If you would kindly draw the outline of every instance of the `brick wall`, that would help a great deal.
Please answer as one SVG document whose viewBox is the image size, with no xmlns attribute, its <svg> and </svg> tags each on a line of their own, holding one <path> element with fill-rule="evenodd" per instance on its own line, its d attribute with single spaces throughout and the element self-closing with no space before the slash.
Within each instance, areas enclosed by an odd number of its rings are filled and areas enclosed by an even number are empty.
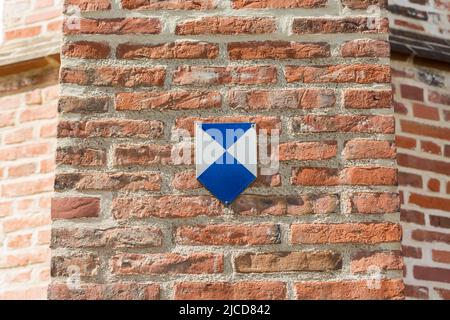
<svg viewBox="0 0 450 320">
<path fill-rule="evenodd" d="M 80 20 L 68 14 L 64 26 L 63 61 L 61 75 L 62 91 L 58 137 L 56 192 L 52 205 L 52 283 L 48 291 L 50 299 L 159 299 L 256 298 L 279 299 L 356 298 L 402 298 L 399 213 L 394 137 L 394 119 L 392 115 L 387 19 L 378 17 L 367 18 L 368 1 L 277 0 L 123 1 L 119 2 L 69 0 L 70 5 L 78 4 L 82 11 Z M 208 121 L 255 121 L 259 129 L 281 129 L 280 171 L 270 176 L 262 176 L 231 206 L 226 208 L 199 186 L 194 177 L 194 165 L 175 165 L 170 151 L 178 146 L 171 139 L 180 128 L 192 131 L 194 120 Z"/>
<path fill-rule="evenodd" d="M 429 59 L 450 62 L 450 2 L 446 0 L 390 0 L 388 5 L 390 24 L 390 40 L 393 51 L 420 56 Z"/>
<path fill-rule="evenodd" d="M 59 62 L 56 56 L 43 59 L 0 67 L 0 299 L 45 299 L 50 278 L 50 207 L 54 181 L 56 139 L 58 83 L 58 70 Z"/>
<path fill-rule="evenodd" d="M 450 85 L 450 68 L 445 64 L 417 59 L 413 60 L 398 56 L 392 62 L 394 95 L 397 123 L 397 138 L 400 193 L 403 199 L 401 218 L 404 232 L 403 245 L 403 252 L 405 259 L 405 275 L 406 295 L 412 298 L 429 299 L 450 299 L 450 217 L 450 124 L 450 97 L 448 89 Z"/>
<path fill-rule="evenodd" d="M 62 0 L 4 0 L 1 4 L 3 7 L 3 17 L 2 21 L 3 41 L 0 45 L 0 65 L 4 65 L 22 61 L 34 59 L 49 55 L 58 53 L 61 41 L 62 7 Z"/>
</svg>

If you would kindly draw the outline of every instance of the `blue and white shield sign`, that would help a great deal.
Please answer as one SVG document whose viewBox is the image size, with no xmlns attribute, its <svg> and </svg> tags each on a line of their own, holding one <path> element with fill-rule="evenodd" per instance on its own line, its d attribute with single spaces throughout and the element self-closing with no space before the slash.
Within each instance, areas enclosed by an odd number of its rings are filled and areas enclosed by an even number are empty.
<svg viewBox="0 0 450 320">
<path fill-rule="evenodd" d="M 204 123 L 196 122 L 195 127 L 196 151 L 195 150 L 196 168 L 196 176 L 199 182 L 215 196 L 221 201 L 227 205 L 234 201 L 257 177 L 257 137 L 255 123 Z"/>
</svg>

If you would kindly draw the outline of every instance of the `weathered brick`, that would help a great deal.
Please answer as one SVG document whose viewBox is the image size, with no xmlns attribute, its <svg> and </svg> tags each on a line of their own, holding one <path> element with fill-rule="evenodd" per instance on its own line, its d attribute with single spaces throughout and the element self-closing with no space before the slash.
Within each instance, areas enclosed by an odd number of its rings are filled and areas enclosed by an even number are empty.
<svg viewBox="0 0 450 320">
<path fill-rule="evenodd" d="M 390 70 L 390 66 L 386 65 L 366 64 L 349 64 L 345 65 L 323 66 L 285 66 L 285 77 L 288 83 L 294 82 L 313 83 L 356 83 L 360 84 L 379 83 L 390 83 L 391 79 Z"/>
<path fill-rule="evenodd" d="M 85 34 L 114 34 L 118 35 L 133 34 L 157 34 L 161 32 L 162 28 L 161 21 L 157 18 L 136 18 L 131 18 L 96 19 L 84 18 L 73 18 L 64 20 L 63 29 L 64 33 L 68 35 Z"/>
<path fill-rule="evenodd" d="M 247 216 L 259 216 L 272 215 L 274 216 L 289 215 L 328 214 L 338 211 L 339 199 L 338 195 L 306 194 L 307 195 L 289 196 L 274 196 L 252 195 L 241 195 L 232 205 L 233 210 L 240 215 Z"/>
<path fill-rule="evenodd" d="M 232 7 L 235 9 L 261 9 L 270 8 L 277 9 L 300 8 L 318 8 L 326 6 L 327 2 L 326 0 L 232 0 Z"/>
<path fill-rule="evenodd" d="M 163 274 L 210 274 L 223 272 L 223 254 L 201 253 L 184 254 L 172 253 L 142 254 L 128 253 L 122 253 L 112 257 L 110 261 L 112 274 L 125 275 Z"/>
<path fill-rule="evenodd" d="M 192 91 L 178 90 L 176 91 L 152 92 L 130 92 L 118 93 L 116 96 L 116 110 L 122 111 L 161 110 L 183 110 L 200 109 L 221 108 L 222 97 L 218 91 Z"/>
<path fill-rule="evenodd" d="M 282 109 L 286 108 L 299 109 L 328 108 L 334 107 L 336 100 L 335 92 L 330 89 L 278 89 L 276 90 L 231 90 L 228 96 L 230 107 L 234 109 L 259 110 L 270 109 Z"/>
<path fill-rule="evenodd" d="M 186 245 L 263 245 L 280 243 L 280 230 L 278 225 L 270 224 L 248 225 L 217 224 L 213 225 L 204 225 L 182 226 L 176 227 L 174 234 L 174 239 L 177 244 Z"/>
<path fill-rule="evenodd" d="M 145 0 L 121 0 L 122 8 L 127 9 L 155 10 L 202 10 L 215 9 L 217 6 L 217 0 L 167 0 L 163 1 Z"/>
<path fill-rule="evenodd" d="M 337 33 L 384 33 L 388 32 L 389 23 L 387 18 L 348 17 L 344 18 L 321 18 L 316 17 L 312 18 L 294 18 L 292 25 L 292 32 L 299 34 L 317 34 L 324 33 L 322 34 Z"/>
<path fill-rule="evenodd" d="M 57 174 L 55 180 L 55 190 L 67 190 L 71 189 L 80 190 L 111 190 L 116 191 L 120 190 L 135 191 L 139 190 L 154 191 L 159 191 L 161 188 L 161 176 L 157 173 L 150 173 L 146 172 L 141 173 L 137 172 L 131 173 L 120 172 L 116 173 L 65 173 Z"/>
<path fill-rule="evenodd" d="M 172 163 L 171 157 L 171 153 L 172 147 L 169 145 L 158 145 L 154 144 L 152 145 L 119 145 L 115 147 L 114 152 L 114 164 L 117 166 L 140 165 L 147 165 L 168 164 Z"/>
<path fill-rule="evenodd" d="M 341 115 L 333 116 L 311 115 L 299 117 L 293 118 L 293 130 L 297 132 L 348 132 L 371 133 L 395 133 L 395 125 L 393 116 L 369 115 Z"/>
<path fill-rule="evenodd" d="M 138 218 L 158 217 L 161 218 L 183 218 L 194 217 L 203 215 L 210 216 L 217 216 L 222 214 L 223 208 L 221 204 L 215 199 L 209 196 L 184 196 L 170 195 L 172 196 L 152 197 L 124 198 L 117 198 L 113 200 L 112 209 L 113 216 L 117 219 Z"/>
<path fill-rule="evenodd" d="M 213 59 L 217 57 L 219 53 L 219 48 L 217 44 L 205 42 L 187 41 L 177 41 L 177 42 L 157 44 L 148 44 L 150 45 L 141 44 L 125 43 L 117 45 L 116 54 L 117 58 L 122 59 Z"/>
<path fill-rule="evenodd" d="M 56 158 L 56 163 L 62 165 L 69 165 L 74 166 L 87 167 L 104 166 L 106 163 L 106 151 L 103 149 L 99 149 L 87 147 L 70 146 L 68 147 L 62 147 L 57 149 Z"/>
<path fill-rule="evenodd" d="M 163 235 L 161 230 L 155 227 L 114 227 L 105 229 L 90 227 L 71 227 L 59 228 L 52 228 L 51 248 L 58 248 L 64 247 L 69 248 L 100 248 L 104 247 L 117 248 L 132 248 L 159 247 L 163 244 Z"/>
<path fill-rule="evenodd" d="M 277 69 L 273 66 L 250 66 L 228 67 L 202 66 L 180 66 L 175 71 L 173 75 L 173 83 L 179 85 L 195 85 L 199 86 L 208 85 L 239 85 L 266 84 L 275 83 L 277 80 Z"/>
<path fill-rule="evenodd" d="M 66 219 L 81 218 L 98 217 L 100 213 L 100 199 L 92 197 L 54 197 L 52 200 L 52 204 L 51 213 L 52 219 Z"/>
<path fill-rule="evenodd" d="M 96 276 L 98 273 L 100 266 L 100 259 L 96 253 L 72 253 L 68 255 L 53 254 L 51 260 L 51 273 L 52 277 L 67 277 L 72 276 L 74 272 L 81 277 Z"/>
<path fill-rule="evenodd" d="M 280 144 L 279 151 L 279 161 L 298 160 L 325 160 L 330 159 L 335 157 L 337 153 L 337 141 L 325 141 L 323 142 L 288 142 Z"/>
<path fill-rule="evenodd" d="M 390 57 L 390 49 L 389 42 L 380 40 L 366 39 L 359 39 L 346 42 L 341 46 L 341 53 L 343 57 Z"/>
<path fill-rule="evenodd" d="M 355 139 L 346 142 L 343 152 L 343 157 L 348 160 L 367 159 L 395 159 L 396 155 L 396 148 L 394 143 L 390 141 L 380 140 Z"/>
<path fill-rule="evenodd" d="M 403 261 L 402 256 L 400 251 L 391 251 L 387 252 L 377 251 L 373 252 L 369 251 L 360 251 L 351 256 L 351 269 L 352 273 L 359 273 L 370 272 L 376 269 L 377 270 L 402 270 L 403 266 Z"/>
<path fill-rule="evenodd" d="M 58 111 L 61 113 L 103 113 L 107 111 L 112 102 L 110 98 L 105 96 L 105 97 L 100 96 L 94 97 L 86 97 L 64 96 L 60 96 L 58 103 Z"/>
<path fill-rule="evenodd" d="M 359 109 L 392 108 L 392 90 L 378 90 L 356 89 L 349 89 L 344 91 L 344 107 L 352 109 Z"/>
<path fill-rule="evenodd" d="M 237 282 L 233 283 L 225 282 L 184 282 L 176 283 L 174 288 L 175 292 L 173 297 L 178 300 L 263 300 L 281 300 L 286 298 L 287 291 L 286 286 L 283 282 L 257 281 L 253 282 L 248 281 L 244 282 Z"/>
<path fill-rule="evenodd" d="M 265 41 L 261 42 L 253 41 L 248 42 L 232 42 L 228 44 L 228 52 L 230 60 L 245 60 L 268 59 L 300 59 L 321 58 L 330 57 L 330 48 L 329 44 L 324 42 L 314 43 L 299 42 L 277 41 Z"/>
<path fill-rule="evenodd" d="M 294 244 L 324 244 L 328 243 L 332 244 L 337 243 L 351 243 L 372 244 L 388 242 L 397 242 L 401 240 L 401 236 L 402 234 L 400 225 L 394 223 L 384 222 L 378 223 L 353 223 L 331 224 L 293 224 L 291 227 L 291 242 Z"/>
<path fill-rule="evenodd" d="M 302 282 L 295 285 L 298 300 L 333 300 L 337 299 L 356 300 L 364 300 L 375 299 L 379 300 L 394 299 L 404 299 L 403 289 L 404 289 L 403 281 L 399 279 L 383 279 L 378 280 L 379 286 L 375 285 L 373 280 L 356 280 L 320 282 Z"/>
<path fill-rule="evenodd" d="M 75 42 L 67 42 L 63 44 L 61 51 L 64 56 L 75 58 L 96 59 L 104 59 L 109 57 L 111 50 L 108 43 L 103 42 L 81 41 L 77 41 Z"/>
<path fill-rule="evenodd" d="M 98 11 L 107 10 L 111 8 L 111 4 L 110 0 L 64 0 L 64 6 L 65 12 L 69 12 L 75 7 L 82 11 Z"/>
<path fill-rule="evenodd" d="M 263 253 L 248 253 L 242 254 L 236 257 L 234 263 L 237 272 L 244 273 L 282 272 L 316 271 L 328 271 L 341 269 L 342 265 L 342 258 L 340 254 L 330 251 L 299 251 L 297 252 L 285 252 Z"/>
<path fill-rule="evenodd" d="M 61 70 L 60 81 L 64 83 L 69 83 L 81 85 L 110 86 L 137 87 L 142 86 L 163 86 L 166 73 L 165 68 L 160 67 L 148 68 L 135 67 L 131 68 L 113 67 L 102 67 L 98 68 L 78 69 L 64 68 Z"/>
<path fill-rule="evenodd" d="M 355 193 L 349 195 L 348 200 L 348 205 L 349 213 L 374 214 L 394 213 L 399 211 L 400 207 L 400 196 L 396 193 L 391 193 L 385 192 L 381 193 L 365 192 Z"/>
<path fill-rule="evenodd" d="M 162 122 L 154 120 L 137 120 L 115 119 L 103 119 L 99 120 L 78 121 L 62 120 L 60 121 L 58 127 L 58 138 L 94 138 L 98 137 L 107 138 L 124 138 L 128 137 L 152 139 L 161 137 L 163 133 L 163 126 Z"/>
<path fill-rule="evenodd" d="M 276 22 L 273 18 L 267 17 L 260 17 L 256 18 L 252 17 L 205 17 L 194 20 L 189 20 L 178 23 L 175 29 L 175 34 L 180 35 L 192 35 L 215 34 L 231 35 L 244 34 L 266 34 L 276 32 Z"/>
<path fill-rule="evenodd" d="M 158 284 L 137 283 L 125 282 L 109 284 L 85 283 L 81 284 L 79 290 L 71 290 L 71 287 L 65 283 L 51 283 L 48 290 L 49 293 L 48 298 L 52 300 L 158 300 L 160 296 L 160 288 Z"/>
</svg>

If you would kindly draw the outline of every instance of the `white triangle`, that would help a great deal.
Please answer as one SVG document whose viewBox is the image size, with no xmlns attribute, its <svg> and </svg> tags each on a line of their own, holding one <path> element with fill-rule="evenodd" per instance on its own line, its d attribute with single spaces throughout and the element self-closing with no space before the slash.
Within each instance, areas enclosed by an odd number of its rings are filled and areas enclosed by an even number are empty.
<svg viewBox="0 0 450 320">
<path fill-rule="evenodd" d="M 229 153 L 237 160 L 243 165 L 256 177 L 257 175 L 257 138 L 256 131 L 254 127 L 252 127 L 245 132 L 236 142 L 227 149 L 228 154 Z"/>
<path fill-rule="evenodd" d="M 202 123 L 195 123 L 195 144 L 196 177 L 198 178 L 209 166 L 215 162 L 222 156 L 225 151 L 222 145 L 221 145 L 202 129 Z"/>
</svg>

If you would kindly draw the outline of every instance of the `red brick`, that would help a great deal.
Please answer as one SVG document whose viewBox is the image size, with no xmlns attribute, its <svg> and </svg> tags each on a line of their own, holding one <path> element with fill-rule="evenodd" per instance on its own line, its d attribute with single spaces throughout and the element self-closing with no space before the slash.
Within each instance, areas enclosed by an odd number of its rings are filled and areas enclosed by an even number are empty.
<svg viewBox="0 0 450 320">
<path fill-rule="evenodd" d="M 281 300 L 286 298 L 287 291 L 286 286 L 283 282 L 256 281 L 252 282 L 248 281 L 246 282 L 237 282 L 233 283 L 223 282 L 186 282 L 176 283 L 174 290 L 175 290 L 174 297 L 177 300 Z"/>
<path fill-rule="evenodd" d="M 29 247 L 32 243 L 32 236 L 31 232 L 26 234 L 22 234 L 10 236 L 8 237 L 6 245 L 8 249 L 17 249 Z"/>
<path fill-rule="evenodd" d="M 337 145 L 336 141 L 326 141 L 322 142 L 288 142 L 280 144 L 279 155 L 279 161 L 298 160 L 325 160 L 330 159 L 335 157 L 337 153 Z"/>
<path fill-rule="evenodd" d="M 343 157 L 348 160 L 367 159 L 395 159 L 396 155 L 396 149 L 395 144 L 389 141 L 376 140 L 360 139 L 354 139 L 346 142 L 343 152 Z"/>
<path fill-rule="evenodd" d="M 93 138 L 97 137 L 108 138 L 124 138 L 128 137 L 152 139 L 161 137 L 163 133 L 163 125 L 160 121 L 152 120 L 137 120 L 115 119 L 101 119 L 99 120 L 80 121 L 60 120 L 58 127 L 58 138 L 65 138 L 69 137 L 74 138 Z"/>
<path fill-rule="evenodd" d="M 242 224 L 238 225 L 224 224 L 216 224 L 214 225 L 204 225 L 182 226 L 176 227 L 174 234 L 174 239 L 175 243 L 182 245 L 263 245 L 280 243 L 280 230 L 278 225 L 270 224 L 248 225 Z"/>
<path fill-rule="evenodd" d="M 81 284 L 79 290 L 73 290 L 65 283 L 51 283 L 48 290 L 49 293 L 48 298 L 52 300 L 158 300 L 160 295 L 160 290 L 159 285 L 155 284 L 120 282 L 122 283 L 107 284 L 85 283 Z"/>
<path fill-rule="evenodd" d="M 421 259 L 422 257 L 422 249 L 409 246 L 402 246 L 402 253 L 403 257 L 414 258 Z"/>
<path fill-rule="evenodd" d="M 434 160 L 421 158 L 411 155 L 401 153 L 397 154 L 397 159 L 398 165 L 404 167 L 413 168 L 424 171 L 429 171 L 446 175 L 450 170 L 450 163 L 445 161 Z"/>
<path fill-rule="evenodd" d="M 122 111 L 159 110 L 183 110 L 200 109 L 221 108 L 222 98 L 219 92 L 215 91 L 192 91 L 178 90 L 176 91 L 150 92 L 130 92 L 118 93 L 116 96 L 116 110 Z"/>
<path fill-rule="evenodd" d="M 41 33 L 43 27 L 39 26 L 29 26 L 31 27 L 17 28 L 19 29 L 10 30 L 6 31 L 4 35 L 4 39 L 7 41 L 19 39 L 31 38 L 37 36 Z"/>
<path fill-rule="evenodd" d="M 398 179 L 400 187 L 401 186 L 412 186 L 418 188 L 422 188 L 423 182 L 422 183 L 422 178 L 420 175 L 409 173 L 404 172 L 400 171 L 398 175 Z"/>
<path fill-rule="evenodd" d="M 391 116 L 382 116 L 374 115 L 370 116 L 364 115 L 339 115 L 333 116 L 311 115 L 299 117 L 293 118 L 293 130 L 296 132 L 347 132 L 370 133 L 395 133 L 395 127 L 394 118 Z"/>
<path fill-rule="evenodd" d="M 265 216 L 270 215 L 274 216 L 291 215 L 296 216 L 314 214 L 328 214 L 338 211 L 339 199 L 338 195 L 305 194 L 307 195 L 287 196 L 275 196 L 253 195 L 242 195 L 232 204 L 232 208 L 235 213 L 244 216 Z"/>
<path fill-rule="evenodd" d="M 103 42 L 81 41 L 75 42 L 67 42 L 63 44 L 62 49 L 62 54 L 68 57 L 78 58 L 93 59 L 104 59 L 110 57 L 110 48 L 108 44 Z"/>
<path fill-rule="evenodd" d="M 417 286 L 409 285 L 405 285 L 405 295 L 406 297 L 410 297 L 418 299 L 428 299 L 429 297 L 429 291 L 427 287 Z"/>
<path fill-rule="evenodd" d="M 262 84 L 266 84 L 275 83 L 277 80 L 277 69 L 273 66 L 250 66 L 228 67 L 202 66 L 180 66 L 175 71 L 173 75 L 173 83 L 179 85 L 194 85 L 198 86 L 209 85 L 239 85 Z"/>
<path fill-rule="evenodd" d="M 121 0 L 122 8 L 127 9 L 155 10 L 204 10 L 215 9 L 217 6 L 217 0 L 171 0 L 167 1 L 141 0 Z"/>
<path fill-rule="evenodd" d="M 450 228 L 450 218 L 446 217 L 438 216 L 434 215 L 430 215 L 429 220 L 430 218 L 430 225 L 437 227 L 444 228 Z"/>
<path fill-rule="evenodd" d="M 386 192 L 382 193 L 363 192 L 361 193 L 354 193 L 349 195 L 348 202 L 349 213 L 374 214 L 394 213 L 399 211 L 400 207 L 400 199 L 398 193 L 390 193 Z"/>
<path fill-rule="evenodd" d="M 194 20 L 189 20 L 178 23 L 175 29 L 175 34 L 180 35 L 193 35 L 216 34 L 227 35 L 250 34 L 267 34 L 275 32 L 277 28 L 276 26 L 276 22 L 273 18 L 265 17 L 260 17 L 256 18 L 252 17 L 205 17 Z"/>
<path fill-rule="evenodd" d="M 106 165 L 106 151 L 102 149 L 99 149 L 87 147 L 70 146 L 68 147 L 62 147 L 57 149 L 56 157 L 56 161 L 58 164 L 75 166 L 88 167 L 102 166 Z"/>
<path fill-rule="evenodd" d="M 441 242 L 445 244 L 446 244 L 450 243 L 450 235 L 446 233 L 436 232 L 417 229 L 418 230 L 412 230 L 411 235 L 412 239 L 414 240 L 426 242 Z"/>
<path fill-rule="evenodd" d="M 435 197 L 428 196 L 421 194 L 411 193 L 409 198 L 409 202 L 415 204 L 424 208 L 440 210 L 445 211 L 450 211 L 450 199 Z"/>
<path fill-rule="evenodd" d="M 328 43 L 323 42 L 315 43 L 279 41 L 264 41 L 260 42 L 254 41 L 248 42 L 232 42 L 228 44 L 228 52 L 230 60 L 245 60 L 268 59 L 300 59 L 321 58 L 330 57 L 330 47 Z"/>
<path fill-rule="evenodd" d="M 111 4 L 110 0 L 65 0 L 64 3 L 65 12 L 67 12 L 70 7 L 73 6 L 78 8 L 82 11 L 98 11 L 107 10 L 111 8 Z"/>
<path fill-rule="evenodd" d="M 318 282 L 308 282 L 296 283 L 295 287 L 297 295 L 297 299 L 302 300 L 333 300 L 337 299 L 356 300 L 362 300 L 377 299 L 381 300 L 392 299 L 403 299 L 403 292 L 404 286 L 402 280 L 388 279 L 381 279 L 379 282 L 380 288 L 378 288 L 372 283 L 377 280 L 366 280 Z M 371 283 L 373 287 L 370 286 Z"/>
<path fill-rule="evenodd" d="M 60 96 L 58 103 L 58 109 L 60 113 L 103 113 L 107 111 L 112 102 L 110 98 L 105 96 L 105 97 L 100 96 L 92 97 L 86 97 L 64 96 Z"/>
<path fill-rule="evenodd" d="M 397 169 L 393 168 L 383 167 L 351 167 L 343 170 L 342 174 L 344 178 L 344 183 L 354 185 L 392 185 L 397 186 Z"/>
<path fill-rule="evenodd" d="M 232 123 L 239 122 L 255 122 L 258 130 L 264 129 L 269 131 L 268 133 L 269 135 L 271 130 L 280 130 L 281 126 L 279 118 L 272 116 L 251 116 L 240 115 L 236 116 L 209 117 L 204 118 L 198 117 L 176 118 L 175 127 L 179 129 L 183 129 L 188 131 L 192 136 L 194 133 L 194 122 L 197 121 L 213 123 L 226 123 L 228 122 Z"/>
<path fill-rule="evenodd" d="M 351 263 L 351 269 L 352 273 L 359 273 L 370 272 L 375 266 L 381 270 L 402 270 L 404 266 L 402 256 L 400 251 L 379 252 L 361 251 L 353 255 Z"/>
<path fill-rule="evenodd" d="M 433 261 L 443 263 L 450 264 L 450 253 L 449 251 L 437 250 L 432 250 L 432 257 Z"/>
<path fill-rule="evenodd" d="M 401 240 L 401 236 L 402 234 L 400 225 L 387 222 L 381 222 L 379 223 L 353 223 L 331 224 L 295 224 L 291 225 L 291 242 L 294 244 L 322 244 L 351 243 L 372 244 L 388 242 L 397 242 Z"/>
<path fill-rule="evenodd" d="M 171 157 L 171 153 L 172 147 L 169 145 L 117 145 L 114 150 L 114 164 L 117 166 L 140 165 L 146 165 L 169 164 L 172 162 Z"/>
<path fill-rule="evenodd" d="M 98 275 L 100 267 L 100 259 L 96 253 L 71 253 L 70 256 L 66 256 L 58 254 L 53 254 L 51 260 L 51 273 L 52 277 L 70 277 L 75 270 L 78 275 L 83 277 L 94 276 Z"/>
<path fill-rule="evenodd" d="M 113 274 L 120 275 L 131 275 L 168 274 L 211 274 L 223 272 L 223 254 L 201 253 L 184 254 L 172 253 L 142 254 L 130 253 L 122 253 L 114 256 L 110 259 L 111 270 Z"/>
<path fill-rule="evenodd" d="M 270 109 L 282 109 L 286 108 L 299 109 L 328 108 L 334 107 L 336 102 L 336 98 L 334 90 L 328 89 L 319 89 L 309 88 L 307 89 L 288 89 L 266 90 L 231 90 L 228 96 L 230 107 L 234 109 L 259 110 Z"/>
<path fill-rule="evenodd" d="M 450 128 L 443 127 L 439 127 L 422 123 L 417 122 L 408 120 L 400 120 L 401 127 L 401 131 L 405 133 L 410 133 L 418 135 L 431 137 L 445 140 L 450 141 Z"/>
<path fill-rule="evenodd" d="M 277 9 L 300 8 L 318 8 L 323 7 L 327 5 L 327 0 L 232 0 L 232 7 L 235 9 L 263 9 L 268 8 Z"/>
<path fill-rule="evenodd" d="M 441 268 L 433 267 L 419 266 L 415 265 L 413 269 L 413 273 L 415 278 L 421 280 L 433 281 L 438 282 L 450 283 L 450 269 Z"/>
<path fill-rule="evenodd" d="M 450 95 L 437 92 L 438 91 L 432 91 L 430 92 L 428 97 L 429 101 L 435 103 L 450 106 Z"/>
<path fill-rule="evenodd" d="M 389 42 L 380 40 L 366 39 L 359 39 L 346 42 L 341 46 L 341 53 L 343 57 L 390 57 L 390 49 Z"/>
<path fill-rule="evenodd" d="M 36 173 L 37 165 L 34 163 L 28 163 L 26 164 L 18 165 L 11 167 L 8 168 L 8 171 L 7 176 L 12 178 L 16 177 L 20 177 L 29 176 L 35 173 Z"/>
<path fill-rule="evenodd" d="M 24 128 L 20 127 L 18 128 L 13 130 L 4 132 L 3 143 L 6 144 L 14 144 L 32 140 L 33 138 L 33 128 L 31 127 L 26 127 Z"/>
<path fill-rule="evenodd" d="M 161 21 L 157 18 L 123 18 L 103 19 L 73 18 L 69 19 L 66 17 L 63 27 L 64 33 L 68 35 L 85 34 L 114 34 L 118 35 L 133 34 L 159 34 L 162 29 Z"/>
<path fill-rule="evenodd" d="M 116 227 L 105 229 L 89 227 L 82 228 L 80 227 L 69 227 L 65 228 L 53 228 L 52 233 L 51 248 L 58 248 L 62 247 L 71 248 L 102 248 L 106 247 L 115 248 L 132 248 L 159 247 L 163 244 L 163 235 L 160 229 L 153 227 Z"/>
<path fill-rule="evenodd" d="M 423 89 L 418 87 L 413 86 L 404 84 L 401 84 L 400 87 L 401 97 L 405 99 L 415 100 L 419 101 L 423 101 L 424 98 L 423 93 Z"/>
<path fill-rule="evenodd" d="M 100 199 L 91 197 L 90 198 L 86 197 L 81 198 L 79 197 L 66 197 L 62 198 L 52 198 L 52 207 L 51 211 L 52 219 L 66 219 L 81 218 L 98 217 L 100 213 Z"/>
<path fill-rule="evenodd" d="M 351 64 L 347 65 L 321 66 L 286 66 L 284 74 L 288 83 L 296 82 L 311 83 L 356 83 L 360 84 L 379 83 L 390 83 L 391 79 L 390 70 L 390 66 L 386 65 L 364 64 Z"/>
<path fill-rule="evenodd" d="M 392 90 L 378 90 L 356 89 L 349 89 L 344 91 L 344 107 L 352 109 L 361 109 L 384 108 L 390 108 L 392 105 Z"/>
<path fill-rule="evenodd" d="M 30 180 L 19 182 L 13 182 L 2 185 L 2 197 L 15 197 L 19 196 L 32 195 L 47 192 L 53 191 L 53 178 L 41 178 L 38 180 Z"/>
<path fill-rule="evenodd" d="M 416 140 L 413 138 L 406 137 L 396 134 L 395 140 L 397 148 L 410 149 L 415 149 L 416 145 Z"/>
<path fill-rule="evenodd" d="M 0 161 L 10 161 L 18 159 L 27 158 L 32 158 L 38 156 L 49 154 L 51 147 L 50 143 L 45 142 L 43 143 L 36 143 L 18 146 L 13 146 L 6 148 L 2 148 L 0 151 Z"/>
<path fill-rule="evenodd" d="M 413 223 L 421 225 L 425 225 L 425 217 L 423 213 L 416 210 L 413 210 L 401 209 L 401 213 L 400 218 L 402 222 Z"/>
<path fill-rule="evenodd" d="M 245 253 L 236 257 L 234 262 L 236 271 L 240 273 L 253 273 L 276 272 L 320 271 L 324 271 L 337 270 L 342 268 L 342 258 L 340 254 L 330 251 L 298 251 L 296 252 L 284 252 L 262 253 Z"/>
<path fill-rule="evenodd" d="M 159 191 L 161 188 L 161 177 L 158 173 L 138 172 L 129 173 L 125 172 L 111 173 L 105 173 L 101 172 L 91 173 L 85 172 L 87 173 L 62 173 L 56 175 L 55 184 L 55 190 L 68 190 L 72 189 L 79 190 L 109 190 L 116 191 L 120 190 L 127 191 Z"/>
<path fill-rule="evenodd" d="M 134 67 L 132 68 L 110 67 L 101 67 L 99 68 L 78 69 L 64 68 L 61 70 L 60 81 L 63 83 L 69 83 L 81 85 L 110 86 L 136 87 L 143 86 L 163 86 L 166 73 L 165 69 L 161 67 L 149 68 Z"/>
<path fill-rule="evenodd" d="M 313 18 L 294 18 L 292 25 L 292 31 L 297 34 L 319 34 L 342 33 L 387 33 L 389 23 L 387 18 L 383 18 L 373 19 L 365 17 L 328 18 L 321 18 L 315 17 Z"/>
<path fill-rule="evenodd" d="M 430 179 L 428 182 L 427 186 L 429 190 L 435 192 L 439 192 L 440 190 L 440 181 L 436 179 Z"/>
<path fill-rule="evenodd" d="M 116 51 L 116 57 L 120 59 L 141 59 L 145 58 L 150 59 L 213 59 L 217 57 L 219 53 L 219 48 L 217 44 L 205 42 L 187 41 L 177 41 L 177 42 L 157 44 L 151 44 L 147 45 L 143 44 L 138 44 L 126 43 L 118 45 Z"/>
<path fill-rule="evenodd" d="M 172 196 L 152 197 L 124 198 L 114 198 L 112 205 L 112 214 L 117 219 L 140 218 L 158 217 L 161 218 L 186 218 L 200 216 L 218 216 L 222 214 L 223 208 L 221 204 L 215 199 L 209 196 L 184 196 L 170 195 Z"/>
</svg>

